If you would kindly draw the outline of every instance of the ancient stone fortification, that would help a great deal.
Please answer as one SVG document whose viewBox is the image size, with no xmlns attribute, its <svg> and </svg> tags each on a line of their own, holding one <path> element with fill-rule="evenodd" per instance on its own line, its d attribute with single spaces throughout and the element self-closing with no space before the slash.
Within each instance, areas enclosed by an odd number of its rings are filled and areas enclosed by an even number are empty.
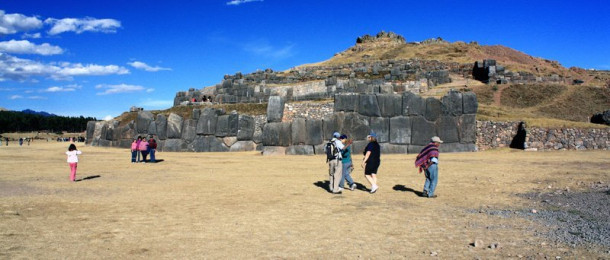
<svg viewBox="0 0 610 260">
<path fill-rule="evenodd" d="M 554 129 L 549 129 L 533 127 L 526 127 L 527 132 L 526 145 L 528 149 L 535 150 L 606 150 L 610 149 L 610 128 L 590 129 L 576 129 L 572 128 Z M 502 122 L 480 121 L 477 124 L 477 146 L 479 150 L 484 150 L 503 147 L 508 147 L 516 134 L 519 122 Z"/>
<path fill-rule="evenodd" d="M 555 74 L 547 76 L 538 76 L 534 74 L 526 72 L 515 72 L 508 70 L 503 66 L 496 63 L 496 60 L 488 59 L 481 61 L 476 61 L 472 69 L 472 74 L 473 78 L 485 83 L 505 84 L 509 83 L 516 84 L 541 83 L 575 83 L 573 82 L 567 82 L 562 76 Z"/>
<path fill-rule="evenodd" d="M 353 138 L 355 151 L 361 151 L 366 145 L 366 136 L 372 131 L 376 132 L 384 153 L 409 153 L 418 152 L 436 134 L 445 141 L 442 151 L 475 151 L 477 99 L 473 93 L 461 93 L 452 91 L 440 100 L 433 98 L 423 98 L 410 92 L 399 94 L 336 94 L 332 115 L 317 120 L 315 114 L 307 118 L 300 116 L 284 122 L 285 100 L 278 96 L 270 97 L 266 117 L 255 118 L 247 115 L 240 115 L 211 108 L 194 111 L 192 118 L 183 118 L 175 114 L 155 116 L 148 111 L 138 112 L 137 119 L 121 127 L 118 121 L 89 122 L 87 129 L 88 142 L 95 146 L 110 146 L 128 148 L 134 137 L 152 135 L 159 141 L 158 146 L 159 151 L 180 151 L 209 152 L 262 150 L 264 154 L 321 154 L 324 143 L 329 140 L 333 132 L 338 131 Z M 266 120 L 264 125 L 260 120 Z"/>
</svg>

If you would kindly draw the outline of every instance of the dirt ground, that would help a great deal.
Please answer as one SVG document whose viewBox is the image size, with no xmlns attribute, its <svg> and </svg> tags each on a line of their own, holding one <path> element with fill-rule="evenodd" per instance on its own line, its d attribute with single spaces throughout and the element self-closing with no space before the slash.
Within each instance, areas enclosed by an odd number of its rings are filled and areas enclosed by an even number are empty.
<svg viewBox="0 0 610 260">
<path fill-rule="evenodd" d="M 376 194 L 369 194 L 364 186 L 369 187 L 358 165 L 353 175 L 359 189 L 336 195 L 326 192 L 328 172 L 323 156 L 288 156 L 264 157 L 257 153 L 157 153 L 160 163 L 130 164 L 130 152 L 126 149 L 91 147 L 76 143 L 83 153 L 79 158 L 77 182 L 70 182 L 65 153 L 68 143 L 36 142 L 28 146 L 0 146 L 0 259 L 164 258 L 168 259 L 201 258 L 217 259 L 272 258 L 418 259 L 435 257 L 459 259 L 520 258 L 610 258 L 609 247 L 595 244 L 584 246 L 556 243 L 539 234 L 549 228 L 529 216 L 546 209 L 522 195 L 533 192 L 587 191 L 591 184 L 610 184 L 610 151 L 531 152 L 502 150 L 468 153 L 440 154 L 438 198 L 428 199 L 417 196 L 425 181 L 412 164 L 416 155 L 383 155 L 378 177 L 380 188 Z M 523 213 L 498 216 L 480 213 L 491 211 Z M 354 160 L 358 163 L 363 157 L 355 153 Z"/>
</svg>

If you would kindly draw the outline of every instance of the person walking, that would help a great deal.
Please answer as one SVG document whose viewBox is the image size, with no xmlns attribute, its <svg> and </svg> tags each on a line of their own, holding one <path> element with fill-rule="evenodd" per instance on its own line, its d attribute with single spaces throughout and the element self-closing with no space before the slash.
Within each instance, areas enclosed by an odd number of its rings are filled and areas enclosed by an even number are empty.
<svg viewBox="0 0 610 260">
<path fill-rule="evenodd" d="M 138 147 L 137 139 L 135 137 L 131 145 L 131 163 L 136 163 L 136 159 L 137 155 Z"/>
<path fill-rule="evenodd" d="M 76 144 L 70 144 L 70 145 L 67 152 L 66 153 L 67 157 L 67 161 L 70 167 L 70 181 L 75 182 L 77 167 L 78 159 L 78 155 L 82 154 L 82 152 L 78 150 L 77 149 L 75 145 Z"/>
<path fill-rule="evenodd" d="M 343 143 L 344 147 L 342 151 L 342 177 L 339 183 L 339 189 L 343 189 L 345 180 L 347 180 L 349 188 L 352 192 L 356 187 L 356 186 L 351 176 L 351 172 L 353 171 L 353 166 L 351 156 L 351 148 L 352 140 L 346 135 L 342 135 L 338 138 Z"/>
<path fill-rule="evenodd" d="M 341 152 L 344 147 L 342 142 L 338 139 L 341 135 L 337 132 L 335 132 L 332 139 L 327 143 L 325 148 L 327 156 L 327 162 L 329 166 L 329 191 L 335 194 L 342 194 L 339 183 L 342 178 L 342 161 Z"/>
<path fill-rule="evenodd" d="M 377 140 L 377 135 L 372 131 L 367 137 L 369 142 L 363 153 L 364 154 L 364 158 L 362 162 L 361 167 L 365 169 L 365 177 L 370 184 L 371 188 L 370 193 L 375 193 L 378 189 L 377 181 L 377 177 L 378 169 L 380 165 L 380 146 Z"/>
<path fill-rule="evenodd" d="M 148 150 L 149 144 L 145 137 L 143 137 L 139 145 L 139 149 L 142 155 L 142 162 L 145 163 L 146 163 L 146 159 L 148 154 Z"/>
<path fill-rule="evenodd" d="M 425 173 L 425 178 L 426 178 L 423 190 L 423 196 L 430 198 L 436 198 L 435 190 L 437 185 L 438 179 L 438 166 L 439 150 L 440 144 L 444 142 L 437 136 L 434 136 L 428 145 L 422 149 L 416 158 L 415 162 L 415 166 L 419 168 L 420 174 L 423 170 Z"/>
<path fill-rule="evenodd" d="M 156 141 L 151 135 L 151 137 L 148 142 L 149 144 L 148 148 L 149 150 L 150 158 L 150 162 L 155 163 L 156 163 L 156 157 L 155 157 L 157 145 Z"/>
</svg>

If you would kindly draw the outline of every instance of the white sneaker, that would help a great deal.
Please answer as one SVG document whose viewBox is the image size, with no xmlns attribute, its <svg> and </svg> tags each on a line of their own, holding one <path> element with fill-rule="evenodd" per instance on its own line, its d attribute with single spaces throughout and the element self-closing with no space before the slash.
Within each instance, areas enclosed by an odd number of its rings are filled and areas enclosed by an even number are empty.
<svg viewBox="0 0 610 260">
<path fill-rule="evenodd" d="M 371 194 L 376 192 L 377 191 L 379 187 L 378 186 L 374 186 L 371 190 L 370 192 Z"/>
<path fill-rule="evenodd" d="M 350 186 L 350 190 L 353 191 L 354 191 L 355 187 L 356 189 L 356 184 L 354 183 Z"/>
<path fill-rule="evenodd" d="M 339 192 L 341 192 L 345 189 L 341 187 L 340 187 L 338 188 Z"/>
</svg>

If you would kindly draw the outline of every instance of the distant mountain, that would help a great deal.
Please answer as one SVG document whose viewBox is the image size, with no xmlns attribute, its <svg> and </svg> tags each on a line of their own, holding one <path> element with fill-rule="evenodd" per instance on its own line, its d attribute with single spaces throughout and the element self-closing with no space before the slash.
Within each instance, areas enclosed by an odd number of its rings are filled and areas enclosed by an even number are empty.
<svg viewBox="0 0 610 260">
<path fill-rule="evenodd" d="M 21 111 L 21 112 L 27 114 L 31 114 L 38 115 L 46 117 L 54 116 L 58 116 L 57 115 L 42 111 L 36 111 L 29 109 L 26 109 Z"/>
<path fill-rule="evenodd" d="M 2 107 L 0 107 L 0 111 L 9 111 L 9 110 Z"/>
</svg>

